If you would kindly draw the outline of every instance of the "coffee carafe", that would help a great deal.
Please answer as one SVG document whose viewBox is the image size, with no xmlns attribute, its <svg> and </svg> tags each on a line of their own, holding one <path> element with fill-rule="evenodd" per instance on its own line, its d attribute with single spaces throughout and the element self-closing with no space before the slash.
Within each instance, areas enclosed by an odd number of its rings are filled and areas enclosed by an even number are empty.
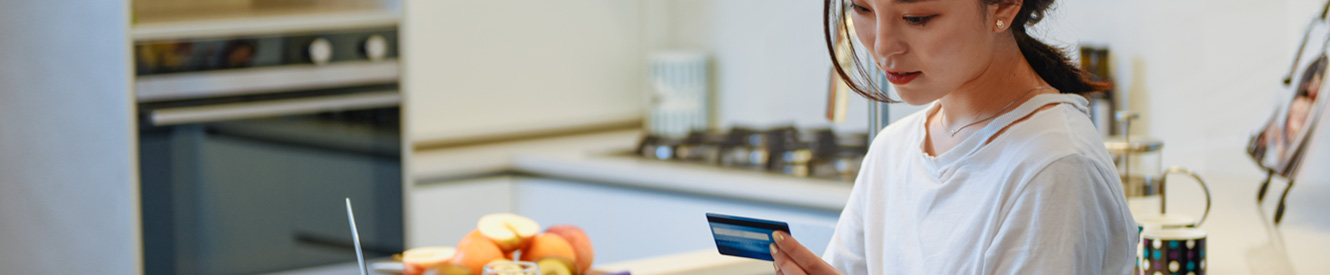
<svg viewBox="0 0 1330 275">
<path fill-rule="evenodd" d="M 1184 175 L 1193 179 L 1201 186 L 1206 198 L 1206 205 L 1205 212 L 1199 220 L 1191 219 L 1185 223 L 1189 227 L 1199 225 L 1208 215 L 1210 200 L 1209 190 L 1204 181 L 1198 174 L 1184 167 L 1174 166 L 1167 169 L 1163 169 L 1161 150 L 1164 144 L 1160 141 L 1143 137 L 1134 137 L 1130 135 L 1130 125 L 1133 120 L 1138 119 L 1140 115 L 1118 112 L 1117 118 L 1123 125 L 1122 129 L 1123 135 L 1106 140 L 1105 145 L 1112 156 L 1122 182 L 1125 196 L 1130 201 L 1152 198 L 1157 196 L 1160 201 L 1159 214 L 1149 213 L 1132 213 L 1139 217 L 1172 216 L 1177 215 L 1167 215 L 1166 207 L 1167 197 L 1164 193 L 1166 178 L 1171 175 Z"/>
</svg>

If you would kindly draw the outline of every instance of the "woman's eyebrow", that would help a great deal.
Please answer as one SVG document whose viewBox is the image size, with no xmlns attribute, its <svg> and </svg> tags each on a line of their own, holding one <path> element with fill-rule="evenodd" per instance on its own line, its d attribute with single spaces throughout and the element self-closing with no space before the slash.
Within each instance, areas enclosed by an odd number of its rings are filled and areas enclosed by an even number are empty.
<svg viewBox="0 0 1330 275">
<path fill-rule="evenodd" d="M 894 0 L 892 1 L 899 4 L 910 3 L 916 3 L 923 2 L 936 1 L 934 0 Z"/>
</svg>

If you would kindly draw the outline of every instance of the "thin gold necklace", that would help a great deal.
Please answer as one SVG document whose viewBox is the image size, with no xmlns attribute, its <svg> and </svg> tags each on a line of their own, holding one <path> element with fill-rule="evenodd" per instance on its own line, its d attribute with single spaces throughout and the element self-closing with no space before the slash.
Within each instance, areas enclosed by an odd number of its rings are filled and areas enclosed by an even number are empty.
<svg viewBox="0 0 1330 275">
<path fill-rule="evenodd" d="M 950 136 L 953 137 L 960 131 L 966 128 L 994 118 L 1005 111 L 1022 98 L 1024 98 L 1035 91 L 1043 89 L 1054 89 L 1053 87 L 1047 86 L 1041 86 L 1030 89 L 1020 96 L 1014 99 L 1001 109 L 993 114 L 983 119 L 978 120 L 962 126 L 952 131 L 946 124 L 945 113 L 942 109 L 942 106 L 939 106 L 939 112 L 940 116 L 939 121 L 944 130 L 948 131 Z"/>
</svg>

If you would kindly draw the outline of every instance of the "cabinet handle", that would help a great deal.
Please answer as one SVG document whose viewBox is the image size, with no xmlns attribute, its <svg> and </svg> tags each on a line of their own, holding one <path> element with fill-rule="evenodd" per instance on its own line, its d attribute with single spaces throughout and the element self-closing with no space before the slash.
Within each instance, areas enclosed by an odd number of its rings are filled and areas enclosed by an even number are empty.
<svg viewBox="0 0 1330 275">
<path fill-rule="evenodd" d="M 211 122 L 266 117 L 321 113 L 325 112 L 368 109 L 399 106 L 403 98 L 398 91 L 375 92 L 325 96 L 305 98 L 224 104 L 190 107 L 168 108 L 152 110 L 150 119 L 152 124 L 158 126 Z"/>
</svg>

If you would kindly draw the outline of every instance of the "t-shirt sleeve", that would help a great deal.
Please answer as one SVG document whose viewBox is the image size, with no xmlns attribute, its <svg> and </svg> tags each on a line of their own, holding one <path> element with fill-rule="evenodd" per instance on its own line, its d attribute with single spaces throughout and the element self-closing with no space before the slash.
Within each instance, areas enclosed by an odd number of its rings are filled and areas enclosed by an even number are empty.
<svg viewBox="0 0 1330 275">
<path fill-rule="evenodd" d="M 861 193 L 855 190 L 839 218 L 834 232 L 823 254 L 823 260 L 830 264 L 843 274 L 868 274 L 865 259 L 864 230 L 864 224 L 857 210 L 859 203 L 854 197 L 855 193 Z"/>
<path fill-rule="evenodd" d="M 1025 186 L 1017 192 L 1014 200 L 1005 206 L 1008 210 L 992 242 L 985 252 L 986 274 L 1131 274 L 1136 239 L 1133 221 L 1125 211 L 1125 200 L 1120 193 L 1115 171 L 1084 156 L 1073 155 L 1058 159 L 1036 173 Z"/>
<path fill-rule="evenodd" d="M 870 189 L 878 179 L 877 171 L 878 157 L 882 154 L 876 150 L 882 146 L 871 146 L 864 160 L 851 193 L 840 215 L 834 232 L 822 256 L 824 260 L 843 274 L 850 275 L 869 274 L 866 259 L 865 225 L 861 207 L 865 207 L 866 196 L 873 193 Z M 873 249 L 881 249 L 880 246 Z"/>
</svg>

